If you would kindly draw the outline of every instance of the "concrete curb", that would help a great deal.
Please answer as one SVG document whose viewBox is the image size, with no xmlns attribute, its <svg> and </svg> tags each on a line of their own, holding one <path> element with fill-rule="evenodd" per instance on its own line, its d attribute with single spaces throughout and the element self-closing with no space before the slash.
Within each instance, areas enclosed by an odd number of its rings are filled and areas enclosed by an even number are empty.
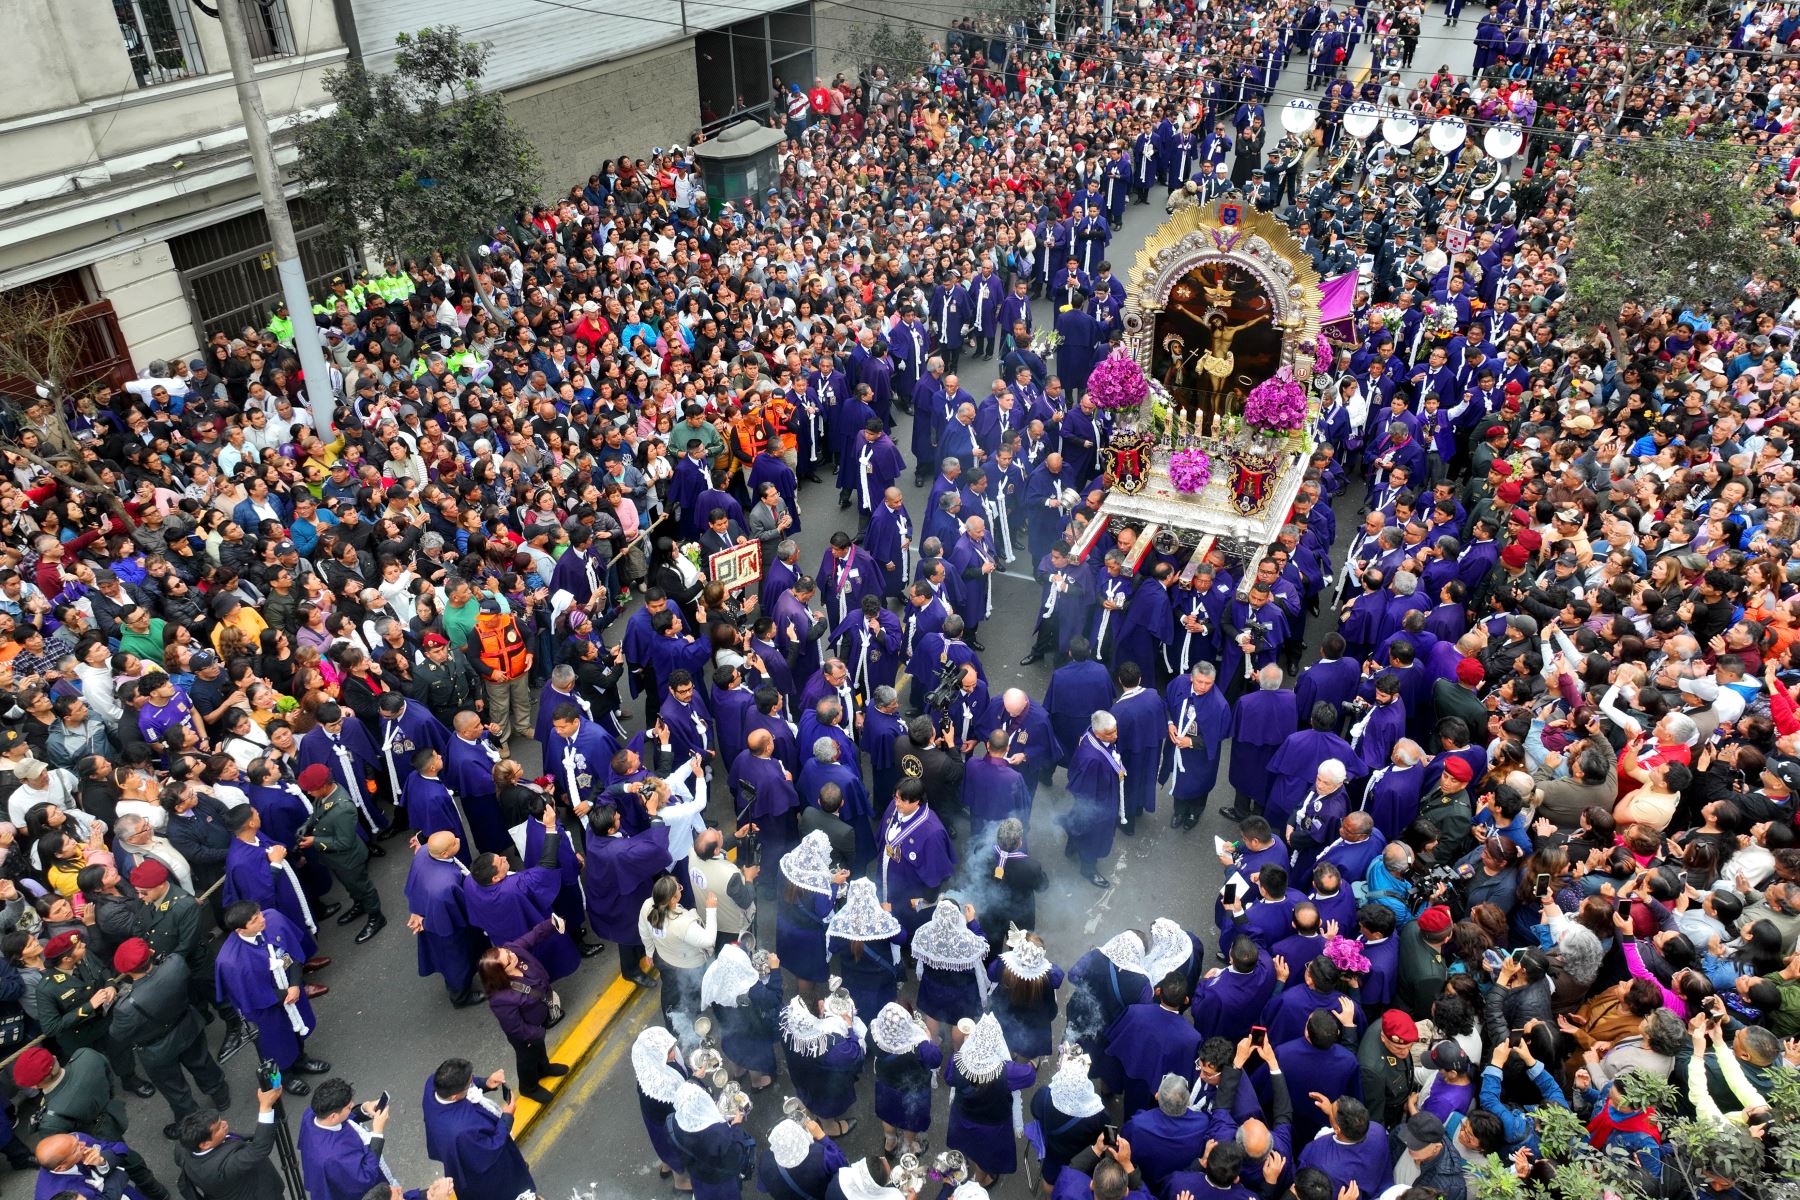
<svg viewBox="0 0 1800 1200">
<path fill-rule="evenodd" d="M 543 1086 L 555 1096 L 573 1087 L 573 1082 L 601 1044 L 607 1031 L 641 994 L 648 994 L 648 989 L 640 988 L 622 977 L 616 979 L 580 1017 L 551 1052 L 550 1061 L 570 1067 L 568 1074 L 541 1081 Z M 516 1142 L 523 1143 L 548 1111 L 548 1106 L 520 1096 L 515 1110 L 513 1137 Z"/>
</svg>

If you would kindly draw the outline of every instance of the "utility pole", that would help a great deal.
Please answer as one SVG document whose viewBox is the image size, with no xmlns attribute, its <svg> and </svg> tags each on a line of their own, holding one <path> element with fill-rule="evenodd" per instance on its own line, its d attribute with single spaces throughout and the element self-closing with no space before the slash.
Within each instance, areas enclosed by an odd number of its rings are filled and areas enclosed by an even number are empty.
<svg viewBox="0 0 1800 1200">
<path fill-rule="evenodd" d="M 268 129 L 266 111 L 254 71 L 241 0 L 218 0 L 218 17 L 225 40 L 252 161 L 271 238 L 273 255 L 285 302 L 293 323 L 294 347 L 300 360 L 315 432 L 329 442 L 335 403 L 318 328 L 312 320 L 312 308 L 294 231 Z"/>
</svg>

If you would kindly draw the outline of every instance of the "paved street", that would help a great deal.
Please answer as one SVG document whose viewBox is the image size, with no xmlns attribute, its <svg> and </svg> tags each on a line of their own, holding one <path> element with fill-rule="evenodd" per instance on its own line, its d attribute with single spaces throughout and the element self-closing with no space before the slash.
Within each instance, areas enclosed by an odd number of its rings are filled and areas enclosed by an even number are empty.
<svg viewBox="0 0 1800 1200">
<path fill-rule="evenodd" d="M 391 925 L 363 948 L 351 944 L 354 929 L 324 928 L 321 952 L 337 960 L 315 980 L 331 985 L 331 994 L 315 1003 L 321 1029 L 308 1045 L 354 1084 L 361 1099 L 391 1090 L 400 1110 L 389 1129 L 388 1160 L 406 1187 L 421 1186 L 438 1172 L 425 1156 L 417 1106 L 430 1071 L 451 1053 L 470 1057 L 481 1071 L 512 1067 L 512 1056 L 486 1008 L 453 1011 L 438 980 L 418 978 L 404 920 L 405 843 L 395 842 L 374 872 Z M 1132 838 L 1118 838 L 1114 858 L 1101 867 L 1116 885 L 1103 893 L 1075 876 L 1062 857 L 1062 837 L 1052 823 L 1069 801 L 1059 785 L 1039 792 L 1029 846 L 1055 873 L 1051 890 L 1040 904 L 1040 931 L 1055 961 L 1066 966 L 1097 941 L 1123 928 L 1145 928 L 1154 916 L 1170 915 L 1212 944 L 1211 900 L 1220 879 L 1211 836 L 1229 831 L 1212 811 L 1191 833 L 1170 833 L 1166 806 Z M 629 1057 L 631 1039 L 657 1013 L 653 993 L 641 992 L 613 1026 L 598 1051 L 539 1122 L 527 1145 L 542 1193 L 553 1200 L 589 1191 L 608 1200 L 663 1194 L 639 1118 Z M 1018 667 L 1028 648 L 1038 591 L 1023 557 L 995 585 L 995 616 L 980 630 L 992 695 L 1017 685 L 1041 696 L 1051 664 Z M 810 570 L 818 564 L 833 530 L 853 526 L 854 514 L 838 512 L 831 488 L 811 485 L 803 493 L 802 563 Z M 156 1132 L 169 1117 L 162 1101 L 130 1099 L 132 1140 L 172 1182 L 169 1148 Z M 1132 207 L 1109 252 L 1117 274 L 1126 276 L 1142 240 L 1164 218 L 1160 188 L 1148 206 Z M 617 977 L 617 957 L 610 950 L 558 985 L 572 1020 Z M 1472 50 L 1461 29 L 1453 42 L 1430 13 L 1415 63 L 1421 71 L 1467 68 Z M 246 1051 L 226 1067 L 237 1099 L 231 1118 L 240 1130 L 253 1122 L 253 1056 Z M 879 1126 L 867 1109 L 866 1088 L 862 1125 L 844 1145 L 852 1157 L 880 1150 Z M 749 1123 L 759 1135 L 779 1115 L 786 1082 L 760 1097 Z M 1303 64 L 1286 72 L 1269 112 L 1272 131 L 1285 100 L 1302 93 Z M 966 363 L 963 386 L 978 398 L 986 394 L 993 363 Z M 915 521 L 925 515 L 925 489 L 912 488 L 910 469 L 901 480 Z M 537 746 L 513 747 L 529 771 L 539 764 Z M 1023 1183 L 1008 1181 L 999 1188 L 1003 1195 L 1024 1196 Z M 902 418 L 894 440 L 904 448 L 908 442 L 908 418 Z M 722 797 L 714 796 L 715 817 L 730 818 Z M 941 1147 L 941 1109 L 933 1146 Z M 607 639 L 622 637 L 622 620 Z M 291 1117 L 304 1105 L 289 1100 Z M 1039 324 L 1051 316 L 1040 304 Z"/>
</svg>

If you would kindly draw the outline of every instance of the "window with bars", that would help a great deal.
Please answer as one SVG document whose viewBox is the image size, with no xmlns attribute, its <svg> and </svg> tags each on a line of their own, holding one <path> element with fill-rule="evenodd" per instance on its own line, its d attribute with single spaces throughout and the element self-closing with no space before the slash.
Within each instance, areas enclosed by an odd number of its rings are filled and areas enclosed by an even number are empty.
<svg viewBox="0 0 1800 1200">
<path fill-rule="evenodd" d="M 114 0 L 115 12 L 126 51 L 139 87 L 146 87 L 204 74 L 205 68 L 198 40 L 186 0 Z"/>
<path fill-rule="evenodd" d="M 247 32 L 253 60 L 259 62 L 295 54 L 297 50 L 292 29 L 284 0 L 239 0 Z"/>
</svg>

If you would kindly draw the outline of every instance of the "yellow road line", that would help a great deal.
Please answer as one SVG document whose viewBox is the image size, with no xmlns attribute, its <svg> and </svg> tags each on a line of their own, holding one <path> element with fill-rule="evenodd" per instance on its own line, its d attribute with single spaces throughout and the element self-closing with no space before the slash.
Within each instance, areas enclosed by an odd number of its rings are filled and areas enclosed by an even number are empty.
<svg viewBox="0 0 1800 1200">
<path fill-rule="evenodd" d="M 551 1053 L 551 1061 L 569 1066 L 568 1074 L 541 1081 L 543 1088 L 558 1095 L 579 1074 L 587 1059 L 591 1057 L 611 1024 L 644 990 L 622 978 L 614 981 L 580 1017 Z M 515 1111 L 514 1138 L 522 1141 L 544 1114 L 547 1107 L 520 1095 Z"/>
</svg>

